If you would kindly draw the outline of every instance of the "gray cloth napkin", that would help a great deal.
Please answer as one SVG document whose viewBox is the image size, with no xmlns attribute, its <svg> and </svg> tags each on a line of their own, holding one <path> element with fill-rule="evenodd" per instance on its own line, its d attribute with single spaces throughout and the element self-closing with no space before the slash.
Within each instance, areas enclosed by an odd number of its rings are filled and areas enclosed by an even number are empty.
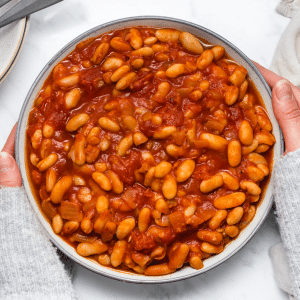
<svg viewBox="0 0 300 300">
<path fill-rule="evenodd" d="M 293 18 L 295 15 L 300 9 L 300 1 L 298 0 L 283 0 L 277 5 L 276 10 L 276 11 L 284 16 L 289 18 Z"/>
<path fill-rule="evenodd" d="M 290 299 L 295 299 L 291 296 L 292 290 L 292 281 L 289 268 L 288 260 L 286 256 L 285 251 L 283 244 L 282 242 L 271 247 L 269 252 L 270 258 L 271 258 L 275 276 L 276 281 L 279 287 L 290 295 Z"/>
</svg>

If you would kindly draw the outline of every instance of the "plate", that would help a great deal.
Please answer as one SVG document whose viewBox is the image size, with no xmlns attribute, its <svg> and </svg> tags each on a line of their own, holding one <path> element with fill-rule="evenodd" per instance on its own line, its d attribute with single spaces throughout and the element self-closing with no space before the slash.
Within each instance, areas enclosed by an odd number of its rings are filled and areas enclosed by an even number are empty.
<svg viewBox="0 0 300 300">
<path fill-rule="evenodd" d="M 6 26 L 0 29 L 0 83 L 2 83 L 8 75 L 16 62 L 19 55 L 21 51 L 22 46 L 23 46 L 26 34 L 28 28 L 28 24 L 29 18 L 27 17 Z M 0 12 L 0 16 L 3 12 L 1 7 Z"/>
</svg>

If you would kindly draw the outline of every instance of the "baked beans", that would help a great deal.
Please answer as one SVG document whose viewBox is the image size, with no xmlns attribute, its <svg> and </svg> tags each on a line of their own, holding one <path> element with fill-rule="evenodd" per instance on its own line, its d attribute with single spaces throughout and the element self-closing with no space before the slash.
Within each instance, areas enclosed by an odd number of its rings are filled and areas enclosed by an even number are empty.
<svg viewBox="0 0 300 300">
<path fill-rule="evenodd" d="M 205 46 L 202 40 L 188 32 L 165 28 L 161 29 L 138 27 L 113 31 L 79 43 L 69 55 L 54 67 L 37 96 L 29 116 L 27 131 L 27 156 L 31 179 L 43 212 L 51 222 L 54 232 L 75 247 L 79 255 L 91 257 L 100 264 L 151 276 L 169 274 L 187 264 L 196 269 L 202 268 L 204 260 L 223 251 L 224 247 L 253 219 L 272 166 L 272 147 L 275 142 L 271 123 L 259 95 L 247 73 L 246 69 L 229 58 L 222 46 Z"/>
</svg>

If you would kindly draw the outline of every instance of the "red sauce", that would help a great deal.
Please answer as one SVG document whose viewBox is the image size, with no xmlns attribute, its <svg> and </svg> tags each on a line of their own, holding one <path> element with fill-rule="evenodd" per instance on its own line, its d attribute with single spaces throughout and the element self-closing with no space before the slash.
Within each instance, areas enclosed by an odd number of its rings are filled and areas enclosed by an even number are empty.
<svg viewBox="0 0 300 300">
<path fill-rule="evenodd" d="M 130 44 L 130 29 L 114 31 L 78 44 L 75 50 L 56 66 L 45 82 L 29 115 L 27 134 L 28 165 L 36 195 L 46 216 L 51 220 L 58 214 L 62 214 L 63 229 L 59 232 L 64 239 L 75 247 L 82 242 L 94 243 L 97 239 L 107 245 L 106 255 L 111 255 L 118 239 L 116 231 L 121 222 L 129 218 L 135 218 L 135 227 L 125 236 L 126 250 L 118 267 L 143 273 L 150 264 L 167 263 L 177 255 L 181 244 L 188 244 L 189 250 L 184 261 L 197 268 L 191 259 L 196 256 L 203 260 L 216 253 L 203 252 L 203 243 L 208 242 L 197 238 L 197 232 L 205 229 L 214 232 L 219 232 L 223 237 L 219 249 L 236 237 L 226 234 L 226 219 L 222 221 L 217 230 L 212 229 L 209 222 L 219 209 L 213 205 L 216 199 L 234 192 L 245 193 L 245 201 L 240 205 L 244 208 L 243 224 L 247 223 L 249 207 L 257 207 L 257 198 L 254 203 L 253 195 L 240 186 L 243 181 L 256 182 L 249 176 L 249 166 L 257 168 L 257 164 L 249 159 L 248 153 L 242 155 L 240 163 L 233 168 L 229 163 L 227 146 L 222 149 L 213 149 L 201 135 L 207 133 L 222 137 L 228 142 L 239 141 L 239 129 L 244 119 L 249 123 L 256 139 L 268 123 L 258 118 L 257 107 L 263 108 L 263 103 L 251 80 L 246 75 L 247 71 L 243 67 L 228 61 L 227 54 L 214 60 L 203 69 L 199 69 L 198 60 L 199 56 L 190 52 L 178 40 L 163 42 L 158 40 L 155 44 L 164 45 L 166 50 L 148 55 L 136 55 Z M 72 184 L 61 196 L 58 202 L 52 200 L 53 185 L 49 183 L 49 171 L 41 169 L 39 162 L 53 153 L 57 154 L 57 159 L 50 169 L 55 175 L 55 183 L 65 175 L 73 178 Z M 167 177 L 176 178 L 178 166 L 185 160 L 193 160 L 196 168 L 184 182 L 177 181 L 176 197 L 168 198 L 161 189 Z M 239 183 L 239 188 L 233 191 L 225 183 L 207 193 L 200 192 L 200 183 L 221 172 L 227 172 Z M 135 79 L 124 89 L 116 90 L 117 82 L 111 82 L 111 75 L 121 66 L 129 66 L 128 72 L 135 72 Z M 150 178 L 151 184 L 145 184 L 147 173 L 161 162 L 168 162 L 173 166 L 166 176 Z M 266 159 L 268 168 L 272 168 L 272 144 L 261 143 L 252 151 L 259 151 Z M 87 114 L 89 119 L 75 130 L 67 131 L 66 126 L 75 115 Z M 139 229 L 139 215 L 144 208 L 149 208 L 151 214 L 145 232 Z M 91 176 L 96 172 L 104 174 L 112 184 L 112 188 L 106 190 Z M 184 72 L 174 78 L 166 76 L 166 70 L 175 64 L 183 64 Z M 102 43 L 108 43 L 109 48 L 104 58 L 97 64 L 95 52 Z M 101 125 L 99 121 L 103 116 L 116 123 L 119 129 L 111 131 Z M 156 133 L 168 126 L 173 126 L 176 130 L 162 139 L 153 138 Z M 116 193 L 108 170 L 112 171 L 123 185 L 121 192 Z M 155 36 L 156 29 L 139 27 L 142 40 Z M 123 51 L 112 47 L 112 40 L 117 36 L 131 50 Z M 121 64 L 107 71 L 102 64 L 110 58 L 117 58 Z M 124 154 L 120 156 L 120 142 L 126 137 L 131 137 L 131 145 Z M 238 87 L 238 96 L 232 105 L 227 104 L 228 90 Z M 79 95 L 75 105 L 68 107 L 66 100 L 68 93 L 76 91 Z M 98 210 L 98 198 L 104 195 L 110 199 L 107 208 Z M 167 82 L 170 90 L 163 96 L 157 96 L 158 85 Z M 232 77 L 239 70 L 245 77 L 243 83 L 235 85 Z M 168 209 L 163 212 L 157 210 L 156 203 L 158 199 L 164 199 Z M 141 133 L 145 140 L 139 144 L 135 142 L 135 133 Z M 264 189 L 268 181 L 268 176 L 263 177 L 257 183 Z M 69 76 L 77 76 L 74 84 L 62 83 Z M 178 155 L 172 154 L 167 148 L 174 144 L 178 149 Z M 82 224 L 88 218 L 92 230 L 87 230 Z M 136 59 L 143 60 L 143 66 L 134 68 Z M 264 137 L 267 142 L 273 138 L 268 130 Z M 84 140 L 82 153 L 77 150 L 82 139 Z M 53 133 L 47 134 L 45 125 L 53 129 Z M 97 225 L 100 219 L 104 222 L 101 228 Z M 85 155 L 81 162 L 77 155 Z M 145 266 L 141 261 L 148 256 Z M 263 118 L 268 119 L 266 113 L 262 113 Z M 237 223 L 238 230 L 244 228 Z M 90 133 L 96 128 L 94 136 Z M 247 148 L 242 143 L 242 150 Z"/>
</svg>

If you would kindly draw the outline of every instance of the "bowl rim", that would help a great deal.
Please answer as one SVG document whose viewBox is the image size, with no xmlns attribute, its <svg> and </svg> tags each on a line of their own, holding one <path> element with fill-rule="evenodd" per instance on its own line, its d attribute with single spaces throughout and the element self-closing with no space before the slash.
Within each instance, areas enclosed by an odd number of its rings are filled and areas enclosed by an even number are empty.
<svg viewBox="0 0 300 300">
<path fill-rule="evenodd" d="M 185 20 L 170 17 L 147 15 L 143 16 L 137 16 L 118 19 L 96 26 L 86 31 L 70 41 L 54 55 L 42 69 L 30 88 L 25 99 L 20 112 L 15 140 L 16 145 L 15 150 L 16 161 L 21 170 L 20 150 L 21 126 L 25 110 L 36 86 L 52 64 L 65 52 L 82 40 L 97 31 L 109 26 L 124 22 L 150 20 L 169 21 L 184 25 L 186 25 L 202 31 L 218 39 L 238 54 L 243 59 L 247 62 L 261 82 L 271 98 L 271 91 L 269 86 L 260 72 L 251 60 L 238 48 L 226 39 L 213 31 L 202 26 Z M 113 269 L 113 275 L 101 272 L 95 268 L 85 263 L 86 258 L 82 256 L 82 262 L 77 258 L 54 239 L 46 227 L 42 225 L 53 244 L 74 261 L 89 270 L 103 276 L 124 282 L 134 283 L 138 284 L 145 283 L 156 284 L 169 283 L 190 278 L 204 273 L 216 267 L 230 258 L 246 245 L 258 230 L 266 218 L 271 208 L 273 201 L 273 196 L 270 196 L 269 202 L 258 222 L 253 230 L 247 236 L 245 240 L 224 257 L 211 265 L 199 270 L 196 272 L 178 277 L 172 278 L 172 274 L 176 274 L 176 272 L 168 275 L 158 276 L 160 280 L 150 279 L 154 277 L 137 274 L 133 274 L 123 271 L 117 269 Z M 284 149 L 282 132 L 279 127 L 279 133 L 280 137 L 278 142 L 280 149 L 280 155 L 282 155 Z M 31 189 L 29 192 L 25 186 L 24 187 L 29 200 L 35 212 L 37 212 L 29 197 L 32 193 Z M 41 222 L 46 219 L 39 210 L 38 218 Z M 273 175 L 271 175 L 266 192 L 270 187 Z M 21 172 L 23 181 L 27 176 Z M 125 24 L 119 28 L 126 28 Z M 38 206 L 35 199 L 34 198 L 36 206 Z M 275 161 L 273 159 L 273 167 Z M 58 236 L 61 241 L 62 239 Z"/>
</svg>

